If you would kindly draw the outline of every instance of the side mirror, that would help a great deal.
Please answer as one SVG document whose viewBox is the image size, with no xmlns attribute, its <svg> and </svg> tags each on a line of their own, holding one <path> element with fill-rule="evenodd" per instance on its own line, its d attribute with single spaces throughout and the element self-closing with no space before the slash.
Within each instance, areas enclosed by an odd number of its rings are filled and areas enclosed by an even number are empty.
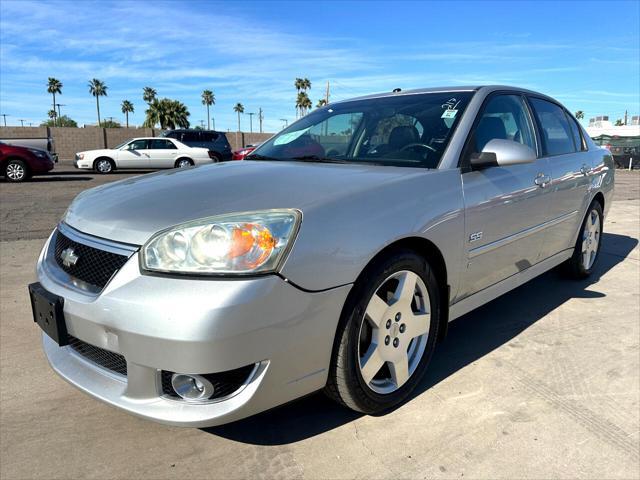
<svg viewBox="0 0 640 480">
<path fill-rule="evenodd" d="M 535 161 L 537 157 L 535 151 L 528 146 L 514 141 L 502 139 L 491 139 L 485 146 L 480 154 L 471 158 L 471 166 L 475 169 L 480 169 L 495 166 L 507 166 L 521 164 L 531 163 Z"/>
</svg>

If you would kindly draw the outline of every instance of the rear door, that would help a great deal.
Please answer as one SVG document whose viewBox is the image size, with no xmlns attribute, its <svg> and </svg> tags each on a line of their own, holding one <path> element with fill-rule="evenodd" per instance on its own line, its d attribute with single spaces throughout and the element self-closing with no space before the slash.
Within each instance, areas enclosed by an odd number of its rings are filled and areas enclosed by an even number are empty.
<svg viewBox="0 0 640 480">
<path fill-rule="evenodd" d="M 149 168 L 150 163 L 148 153 L 148 139 L 138 139 L 130 141 L 128 144 L 118 151 L 116 160 L 117 164 L 117 168 Z"/>
<path fill-rule="evenodd" d="M 183 143 L 191 147 L 200 147 L 201 143 L 200 132 L 196 131 L 186 131 L 181 134 L 181 138 L 179 140 Z"/>
<path fill-rule="evenodd" d="M 582 221 L 583 214 L 586 210 L 589 197 L 589 192 L 591 165 L 583 138 L 576 122 L 560 105 L 537 97 L 528 97 L 538 126 L 541 139 L 543 154 L 549 163 L 553 180 L 548 188 L 551 194 L 551 200 L 549 208 L 549 224 L 546 230 L 541 255 L 542 260 L 566 249 L 574 247 L 575 236 Z"/>
<path fill-rule="evenodd" d="M 529 267 L 537 262 L 544 234 L 541 226 L 547 219 L 550 197 L 544 181 L 550 176 L 547 158 L 540 158 L 533 163 L 502 167 L 498 166 L 475 170 L 465 169 L 464 157 L 462 178 L 465 206 L 465 227 L 467 251 L 467 267 L 462 279 L 459 296 L 463 298 L 490 286 Z M 489 141 L 495 138 L 514 141 L 529 146 L 535 151 L 539 151 L 532 118 L 524 97 L 517 93 L 496 93 L 487 99 L 476 121 L 465 156 L 478 155 Z"/>
<path fill-rule="evenodd" d="M 174 143 L 170 140 L 162 138 L 151 139 L 148 151 L 149 159 L 149 166 L 152 168 L 172 168 L 174 167 L 178 150 Z"/>
</svg>

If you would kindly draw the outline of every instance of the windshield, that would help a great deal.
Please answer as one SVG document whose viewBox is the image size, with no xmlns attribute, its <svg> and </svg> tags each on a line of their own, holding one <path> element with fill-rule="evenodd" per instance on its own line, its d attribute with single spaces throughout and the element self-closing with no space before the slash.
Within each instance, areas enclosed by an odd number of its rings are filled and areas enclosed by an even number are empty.
<svg viewBox="0 0 640 480">
<path fill-rule="evenodd" d="M 124 142 L 112 148 L 116 150 L 121 148 L 126 145 L 134 139 L 129 139 Z"/>
<path fill-rule="evenodd" d="M 342 102 L 312 112 L 263 144 L 247 157 L 248 160 L 285 160 L 339 163 L 365 163 L 385 165 L 431 168 L 437 167 L 453 132 L 474 92 L 446 92 L 437 93 L 411 94 Z"/>
</svg>

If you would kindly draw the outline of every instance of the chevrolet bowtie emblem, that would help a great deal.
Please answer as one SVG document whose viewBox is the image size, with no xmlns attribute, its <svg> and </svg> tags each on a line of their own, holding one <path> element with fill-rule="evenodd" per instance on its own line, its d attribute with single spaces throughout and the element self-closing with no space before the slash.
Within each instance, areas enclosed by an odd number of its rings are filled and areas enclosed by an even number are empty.
<svg viewBox="0 0 640 480">
<path fill-rule="evenodd" d="M 79 259 L 79 256 L 75 254 L 75 253 L 72 247 L 66 249 L 61 252 L 61 257 L 63 265 L 67 267 L 75 266 Z"/>
</svg>

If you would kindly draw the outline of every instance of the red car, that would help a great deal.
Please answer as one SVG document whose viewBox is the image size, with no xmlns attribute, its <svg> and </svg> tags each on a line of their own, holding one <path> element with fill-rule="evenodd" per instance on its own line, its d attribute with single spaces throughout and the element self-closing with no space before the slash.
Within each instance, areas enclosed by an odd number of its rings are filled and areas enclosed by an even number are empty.
<svg viewBox="0 0 640 480">
<path fill-rule="evenodd" d="M 0 175 L 2 175 L 10 182 L 21 182 L 27 180 L 33 175 L 46 173 L 54 168 L 54 161 L 51 157 L 48 152 L 42 150 L 7 144 L 0 142 Z"/>
<path fill-rule="evenodd" d="M 257 147 L 257 145 L 248 145 L 243 148 L 236 150 L 232 152 L 232 160 L 242 160 L 250 153 L 254 151 Z"/>
</svg>

